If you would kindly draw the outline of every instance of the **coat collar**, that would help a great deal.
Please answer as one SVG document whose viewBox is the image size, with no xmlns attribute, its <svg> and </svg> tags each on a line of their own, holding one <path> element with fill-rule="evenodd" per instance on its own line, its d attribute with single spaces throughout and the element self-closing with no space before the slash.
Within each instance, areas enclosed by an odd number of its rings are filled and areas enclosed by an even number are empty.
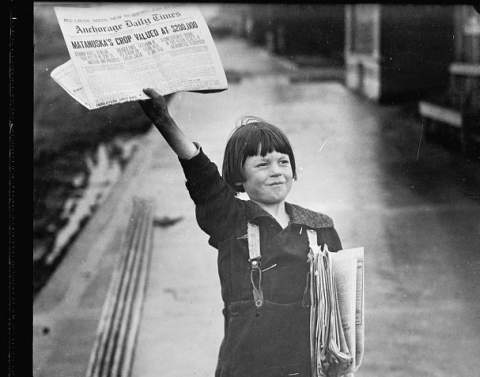
<svg viewBox="0 0 480 377">
<path fill-rule="evenodd" d="M 324 228 L 333 226 L 333 221 L 329 216 L 303 208 L 297 205 L 286 202 L 285 203 L 286 210 L 290 218 L 290 224 L 294 224 L 303 225 L 312 228 Z M 273 218 L 270 214 L 263 209 L 256 203 L 248 199 L 247 204 L 247 209 L 246 213 L 247 217 L 247 221 L 254 221 L 259 218 L 264 217 Z"/>
</svg>

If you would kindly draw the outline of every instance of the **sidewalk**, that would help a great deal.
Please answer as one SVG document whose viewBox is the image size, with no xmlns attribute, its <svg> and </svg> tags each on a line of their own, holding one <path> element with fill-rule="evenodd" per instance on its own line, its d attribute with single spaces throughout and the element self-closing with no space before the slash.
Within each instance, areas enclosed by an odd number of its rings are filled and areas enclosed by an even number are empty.
<svg viewBox="0 0 480 377">
<path fill-rule="evenodd" d="M 225 143 L 237 119 L 244 114 L 258 115 L 283 127 L 295 149 L 299 177 L 288 200 L 333 216 L 344 247 L 366 246 L 366 345 L 365 360 L 357 376 L 468 376 L 480 367 L 474 351 L 480 348 L 480 332 L 475 313 L 480 312 L 478 277 L 474 266 L 479 263 L 480 237 L 474 225 L 480 217 L 480 206 L 475 191 L 480 176 L 478 167 L 437 146 L 420 143 L 421 128 L 417 119 L 399 107 L 383 107 L 355 95 L 336 82 L 292 83 L 291 75 L 296 69 L 261 50 L 237 41 L 219 41 L 217 45 L 225 69 L 245 73 L 244 77 L 223 93 L 204 95 L 181 93 L 175 96 L 170 107 L 173 116 L 186 132 L 200 142 L 208 156 L 220 167 Z M 222 304 L 216 266 L 216 251 L 207 244 L 207 237 L 195 223 L 193 206 L 183 186 L 184 179 L 177 160 L 158 137 L 152 136 L 158 143 L 149 173 L 139 185 L 157 198 L 158 215 L 183 216 L 184 220 L 169 229 L 156 229 L 150 281 L 144 307 L 132 376 L 137 377 L 154 377 L 213 376 L 218 350 L 223 334 Z M 451 250 L 456 250 L 458 258 L 453 263 Z"/>
</svg>

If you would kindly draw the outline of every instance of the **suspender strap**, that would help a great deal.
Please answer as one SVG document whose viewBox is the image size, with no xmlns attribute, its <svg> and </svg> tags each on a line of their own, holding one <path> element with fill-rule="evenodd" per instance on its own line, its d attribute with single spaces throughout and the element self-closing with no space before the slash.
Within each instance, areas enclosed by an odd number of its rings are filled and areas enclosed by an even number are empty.
<svg viewBox="0 0 480 377">
<path fill-rule="evenodd" d="M 250 263 L 254 260 L 258 260 L 261 258 L 260 245 L 260 234 L 258 225 L 250 223 L 248 223 L 248 237 L 249 259 Z"/>
<path fill-rule="evenodd" d="M 260 263 L 261 256 L 260 247 L 260 233 L 258 225 L 250 223 L 249 222 L 247 226 L 249 257 L 249 261 L 251 266 L 250 275 L 251 282 L 254 301 L 257 308 L 261 307 L 263 304 L 263 293 L 261 285 L 262 279 L 262 273 Z M 256 279 L 259 283 L 255 284 L 255 275 L 257 275 L 257 279 Z"/>
</svg>

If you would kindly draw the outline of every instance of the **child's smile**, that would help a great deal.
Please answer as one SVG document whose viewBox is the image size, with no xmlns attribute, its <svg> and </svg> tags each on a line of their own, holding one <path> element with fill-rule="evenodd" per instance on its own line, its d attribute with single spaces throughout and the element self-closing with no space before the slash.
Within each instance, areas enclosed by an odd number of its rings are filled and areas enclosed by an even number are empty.
<svg viewBox="0 0 480 377">
<path fill-rule="evenodd" d="M 293 174 L 290 162 L 289 155 L 274 151 L 262 156 L 259 154 L 255 156 L 248 156 L 243 166 L 245 179 L 243 186 L 250 199 L 257 202 L 265 204 L 275 204 L 283 202 L 288 194 L 292 186 Z"/>
</svg>

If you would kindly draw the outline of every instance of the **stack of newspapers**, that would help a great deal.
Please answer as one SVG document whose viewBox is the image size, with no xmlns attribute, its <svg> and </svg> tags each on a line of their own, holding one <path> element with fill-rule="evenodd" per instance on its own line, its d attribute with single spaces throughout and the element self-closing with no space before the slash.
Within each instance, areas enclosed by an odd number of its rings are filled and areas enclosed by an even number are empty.
<svg viewBox="0 0 480 377">
<path fill-rule="evenodd" d="M 313 248 L 309 252 L 310 270 L 310 297 L 311 301 L 310 324 L 310 340 L 312 377 L 335 377 L 346 376 L 358 370 L 363 357 L 364 343 L 364 248 L 343 249 L 337 252 L 328 252 L 328 246 Z"/>
<path fill-rule="evenodd" d="M 85 7 L 53 7 L 71 59 L 53 70 L 51 76 L 62 88 L 78 102 L 90 110 L 109 105 L 149 98 L 142 92 L 143 88 L 152 88 L 162 95 L 182 91 L 213 92 L 227 89 L 227 80 L 216 48 L 207 25 L 199 9 L 189 6 L 172 6 L 153 4 L 138 5 L 108 5 Z"/>
</svg>

